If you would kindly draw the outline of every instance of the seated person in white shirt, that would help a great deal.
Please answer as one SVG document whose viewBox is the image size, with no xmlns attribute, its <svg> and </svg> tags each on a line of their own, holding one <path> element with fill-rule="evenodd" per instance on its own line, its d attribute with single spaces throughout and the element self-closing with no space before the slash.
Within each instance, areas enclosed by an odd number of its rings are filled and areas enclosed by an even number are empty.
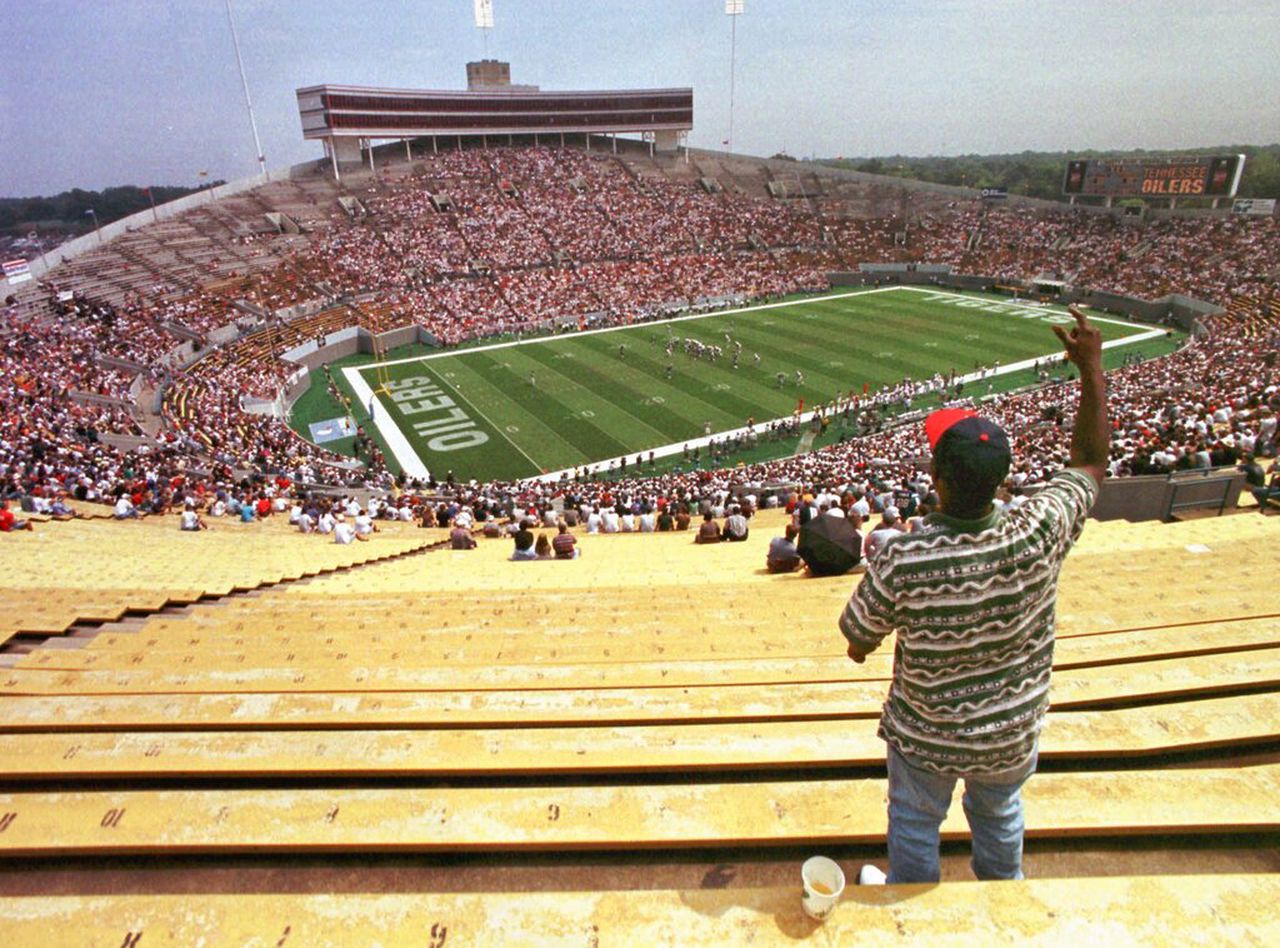
<svg viewBox="0 0 1280 948">
<path fill-rule="evenodd" d="M 196 509 L 193 501 L 189 500 L 185 503 L 184 509 L 180 516 L 180 530 L 185 531 L 196 532 L 209 528 Z"/>
<path fill-rule="evenodd" d="M 367 541 L 369 536 L 363 536 L 358 534 L 355 527 L 345 519 L 345 515 L 339 515 L 336 520 L 336 523 L 333 530 L 335 543 L 345 545 L 352 543 L 354 540 Z"/>
<path fill-rule="evenodd" d="M 904 531 L 898 509 L 892 506 L 885 508 L 881 521 L 867 536 L 864 541 L 863 552 L 864 559 L 871 560 L 888 539 Z"/>
</svg>

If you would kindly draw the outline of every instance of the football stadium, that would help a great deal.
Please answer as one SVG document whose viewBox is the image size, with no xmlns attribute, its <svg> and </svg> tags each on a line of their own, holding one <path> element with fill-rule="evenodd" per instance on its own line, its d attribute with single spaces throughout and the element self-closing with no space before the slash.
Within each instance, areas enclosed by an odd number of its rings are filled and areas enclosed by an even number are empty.
<svg viewBox="0 0 1280 948">
<path fill-rule="evenodd" d="M 569 63 L 571 91 L 517 83 L 487 45 L 586 27 L 481 0 L 440 15 L 479 29 L 485 55 L 436 48 L 460 83 L 424 90 L 400 54 L 364 66 L 371 85 L 315 84 L 360 73 L 288 72 L 290 124 L 262 123 L 268 142 L 292 138 L 310 157 L 278 168 L 262 156 L 252 49 L 286 46 L 277 11 L 224 8 L 255 154 L 207 158 L 226 178 L 113 220 L 90 216 L 72 240 L 6 250 L 0 342 L 0 936 L 6 945 L 317 944 L 493 945 L 1280 943 L 1280 598 L 1271 585 L 1280 561 L 1280 230 L 1273 199 L 1246 191 L 1253 159 L 1236 149 L 1110 157 L 1079 140 L 1052 200 L 990 182 L 946 183 L 733 145 L 751 122 L 786 141 L 737 69 L 784 70 L 748 24 L 757 4 L 713 4 L 718 81 L 692 86 L 679 44 L 645 85 L 600 82 L 619 62 Z M 998 132 L 976 113 L 977 141 Z M 791 104 L 797 125 L 815 102 Z"/>
</svg>

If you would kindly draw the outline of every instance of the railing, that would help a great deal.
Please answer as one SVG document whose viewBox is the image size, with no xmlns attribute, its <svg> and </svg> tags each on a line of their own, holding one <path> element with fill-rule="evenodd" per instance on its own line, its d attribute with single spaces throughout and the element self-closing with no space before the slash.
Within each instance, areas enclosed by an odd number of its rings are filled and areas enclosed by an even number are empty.
<svg viewBox="0 0 1280 948">
<path fill-rule="evenodd" d="M 1164 520 L 1173 519 L 1180 511 L 1211 509 L 1215 507 L 1219 516 L 1235 505 L 1245 481 L 1245 475 L 1233 468 L 1220 468 L 1172 475 L 1169 479 L 1168 499 Z"/>
</svg>

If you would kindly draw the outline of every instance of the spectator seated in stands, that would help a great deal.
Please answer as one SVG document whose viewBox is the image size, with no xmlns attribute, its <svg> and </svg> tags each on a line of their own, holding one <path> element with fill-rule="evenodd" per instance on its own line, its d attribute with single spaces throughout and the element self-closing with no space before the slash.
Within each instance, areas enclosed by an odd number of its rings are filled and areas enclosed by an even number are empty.
<svg viewBox="0 0 1280 948">
<path fill-rule="evenodd" d="M 8 499 L 0 499 L 0 532 L 8 532 L 20 530 L 33 531 L 32 523 L 28 520 L 18 520 L 15 515 L 9 508 Z"/>
<path fill-rule="evenodd" d="M 476 541 L 467 528 L 456 523 L 449 533 L 450 548 L 454 550 L 467 550 L 474 549 L 477 545 Z"/>
<path fill-rule="evenodd" d="M 180 516 L 180 523 L 179 530 L 187 532 L 195 532 L 208 529 L 208 525 L 197 510 L 193 500 L 188 499 Z"/>
<path fill-rule="evenodd" d="M 876 555 L 887 541 L 903 532 L 903 524 L 897 508 L 890 505 L 884 509 L 880 523 L 867 535 L 863 545 L 863 556 L 868 562 Z"/>
<path fill-rule="evenodd" d="M 695 544 L 706 544 L 719 543 L 723 539 L 720 526 L 715 520 L 713 510 L 707 510 L 695 538 Z"/>
<path fill-rule="evenodd" d="M 1261 487 L 1251 488 L 1250 492 L 1258 503 L 1260 512 L 1265 514 L 1269 505 L 1274 502 L 1280 502 L 1280 458 L 1272 462 L 1267 471 L 1270 477 L 1269 483 Z"/>
<path fill-rule="evenodd" d="M 333 531 L 335 544 L 347 545 L 355 541 L 367 542 L 370 536 L 359 534 L 353 524 L 347 521 L 345 514 L 339 513 L 336 518 L 336 523 Z"/>
<path fill-rule="evenodd" d="M 136 519 L 146 515 L 144 512 L 140 512 L 133 499 L 127 491 L 121 491 L 115 503 L 113 515 L 115 520 Z"/>
<path fill-rule="evenodd" d="M 775 537 L 771 540 L 766 557 L 766 569 L 771 573 L 789 573 L 797 569 L 802 563 L 795 541 L 800 529 L 792 523 L 787 523 L 785 530 L 785 536 Z"/>
<path fill-rule="evenodd" d="M 510 557 L 511 561 L 536 560 L 538 556 L 535 548 L 535 536 L 530 528 L 530 522 L 526 520 L 521 522 L 520 528 L 514 535 L 514 550 Z"/>
<path fill-rule="evenodd" d="M 797 549 L 811 575 L 819 577 L 842 575 L 861 563 L 862 536 L 848 518 L 823 515 L 813 518 L 807 523 L 800 527 Z"/>
<path fill-rule="evenodd" d="M 360 509 L 353 522 L 354 529 L 358 538 L 368 540 L 373 533 L 378 532 L 378 528 L 370 515 L 366 509 Z"/>
<path fill-rule="evenodd" d="M 568 524 L 562 520 L 557 525 L 558 532 L 552 543 L 555 559 L 573 559 L 578 557 L 582 551 L 576 546 L 576 538 L 568 529 Z"/>
<path fill-rule="evenodd" d="M 62 521 L 70 520 L 78 516 L 76 509 L 70 506 L 67 501 L 68 496 L 66 490 L 61 490 L 57 494 L 51 504 L 48 512 L 51 518 L 55 520 Z"/>
<path fill-rule="evenodd" d="M 740 507 L 736 504 L 729 507 L 729 515 L 726 519 L 723 532 L 723 539 L 730 542 L 742 542 L 748 538 L 749 530 L 747 519 L 743 514 Z"/>
</svg>

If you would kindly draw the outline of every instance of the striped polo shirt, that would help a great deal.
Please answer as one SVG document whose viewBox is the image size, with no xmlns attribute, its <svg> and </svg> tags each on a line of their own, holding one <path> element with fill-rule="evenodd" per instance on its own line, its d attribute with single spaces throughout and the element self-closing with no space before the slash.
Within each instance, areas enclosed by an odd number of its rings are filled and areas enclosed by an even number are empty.
<svg viewBox="0 0 1280 948">
<path fill-rule="evenodd" d="M 966 521 L 935 513 L 926 518 L 924 530 L 891 538 L 872 561 L 841 616 L 840 627 L 848 641 L 864 652 L 873 651 L 890 632 L 895 633 L 894 674 L 878 733 L 916 765 L 940 773 L 962 776 L 1002 773 L 1025 764 L 1033 752 L 1047 706 L 1054 641 L 1057 578 L 1066 555 L 1079 536 L 1098 489 L 1088 473 L 1068 467 L 1019 508 L 993 512 L 982 520 Z"/>
</svg>

